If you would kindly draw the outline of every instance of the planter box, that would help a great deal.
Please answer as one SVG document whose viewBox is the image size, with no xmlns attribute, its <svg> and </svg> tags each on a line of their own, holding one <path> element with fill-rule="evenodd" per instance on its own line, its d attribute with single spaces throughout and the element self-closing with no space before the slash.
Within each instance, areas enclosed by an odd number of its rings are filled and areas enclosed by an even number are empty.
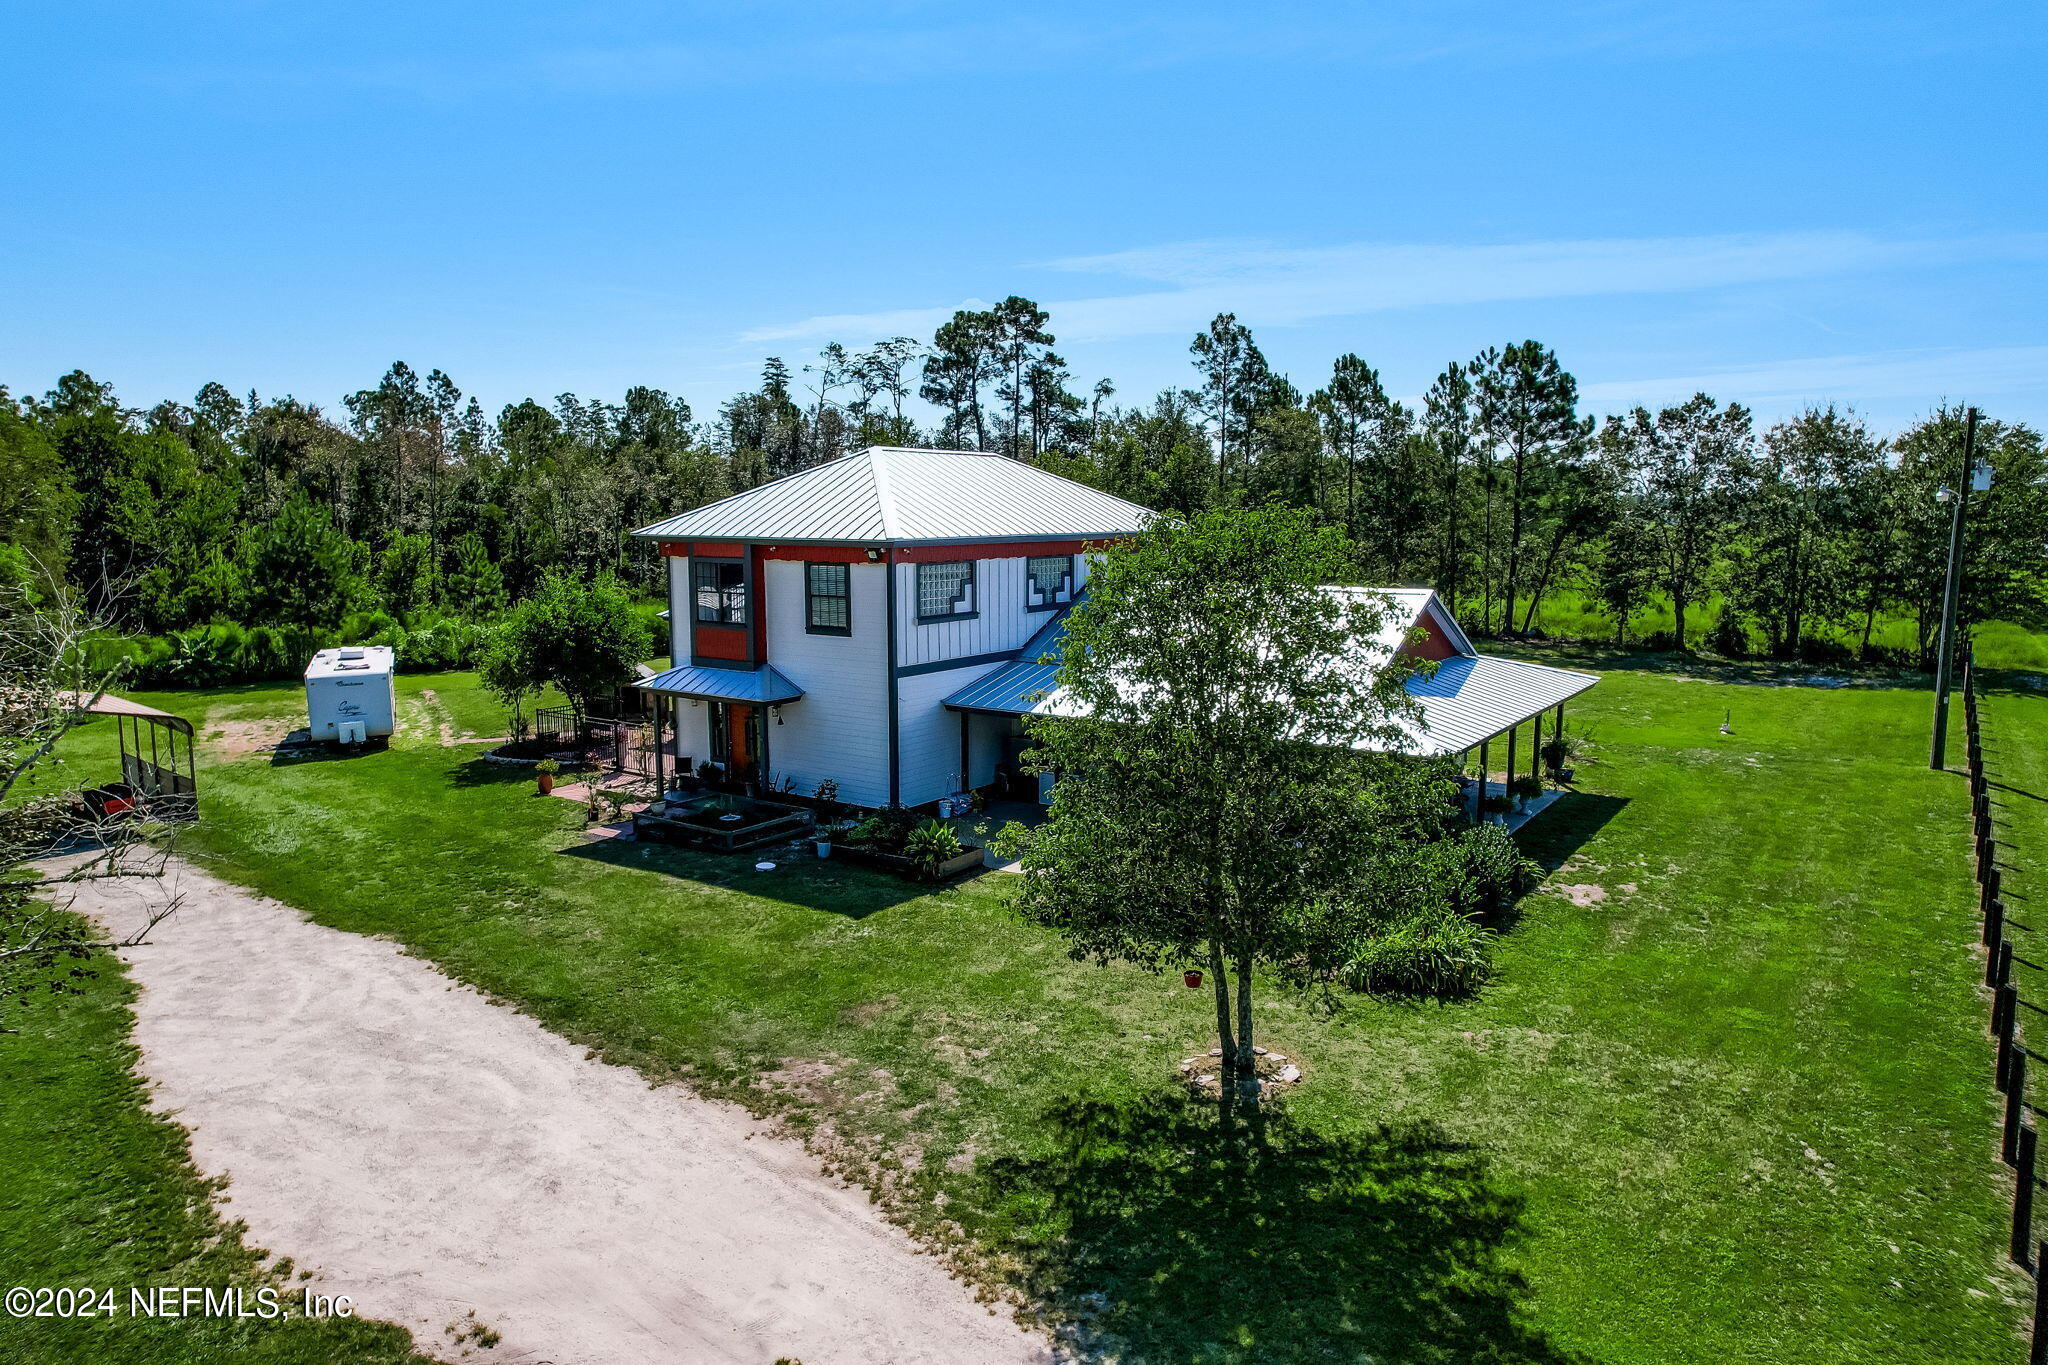
<svg viewBox="0 0 2048 1365">
<path fill-rule="evenodd" d="M 915 860 L 903 855 L 883 852 L 845 843 L 835 843 L 833 853 L 836 858 L 890 872 L 910 880 L 925 880 Z M 978 846 L 963 846 L 962 852 L 940 864 L 934 880 L 944 880 L 969 870 L 981 863 L 982 849 Z"/>
<path fill-rule="evenodd" d="M 736 828 L 726 829 L 688 817 L 700 815 L 720 798 L 701 796 L 679 803 L 669 803 L 637 812 L 632 821 L 636 838 L 719 852 L 736 852 L 788 841 L 807 835 L 815 825 L 814 813 L 802 808 L 755 800 L 745 801 L 742 813 L 759 815 L 765 818 L 735 822 Z"/>
</svg>

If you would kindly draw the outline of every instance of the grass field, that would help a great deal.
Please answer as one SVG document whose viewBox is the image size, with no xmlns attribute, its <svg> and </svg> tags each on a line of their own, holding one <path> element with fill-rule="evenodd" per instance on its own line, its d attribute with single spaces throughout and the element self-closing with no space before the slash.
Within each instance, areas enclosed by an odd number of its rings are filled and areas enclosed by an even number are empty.
<svg viewBox="0 0 2048 1365">
<path fill-rule="evenodd" d="M 1551 653 L 1558 661 L 1612 671 L 1572 712 L 1594 740 L 1578 791 L 1525 831 L 1528 849 L 1556 871 L 1499 945 L 1497 982 L 1471 1002 L 1416 1005 L 1264 997 L 1264 1038 L 1309 1071 L 1247 1168 L 1211 1111 L 1180 1101 L 1170 1078 L 1175 1061 L 1206 1045 L 1205 998 L 1171 979 L 1077 965 L 1009 913 L 1004 879 L 984 876 L 936 894 L 808 857 L 762 875 L 749 862 L 580 839 L 577 807 L 532 796 L 530 781 L 439 737 L 496 732 L 495 713 L 460 674 L 400 679 L 412 727 L 388 751 L 280 765 L 261 755 L 214 763 L 201 778 L 206 817 L 184 846 L 214 868 L 345 929 L 386 934 L 618 1062 L 782 1113 L 910 1223 L 1156 1361 L 2007 1362 L 2027 1291 L 2001 1263 L 2007 1189 L 1995 1159 L 1961 780 L 1925 769 L 1925 690 L 1770 686 L 1770 669 L 1632 668 L 1623 656 Z M 239 722 L 287 728 L 296 688 L 149 697 L 229 742 Z M 2015 692 L 2002 722 L 2016 744 L 2039 743 L 2048 701 Z M 89 729 L 71 749 L 75 781 L 106 740 Z"/>
<path fill-rule="evenodd" d="M 1538 609 L 1535 624 L 1550 636 L 1560 639 L 1604 643 L 1614 639 L 1614 618 L 1590 593 L 1568 589 L 1548 594 Z M 2048 634 L 2009 621 L 1988 621 L 1974 628 L 1978 658 L 1987 669 L 2048 669 Z M 1630 620 L 1627 642 L 1633 646 L 1652 634 L 1672 632 L 1676 621 L 1667 596 L 1654 593 L 1647 605 Z M 1918 645 L 1915 621 L 1906 616 L 1879 616 L 1872 632 L 1871 643 L 1882 648 L 1912 652 Z M 1688 610 L 1688 643 L 1702 648 L 1721 609 L 1721 595 L 1711 594 Z M 1860 630 L 1823 630 L 1821 636 L 1852 648 L 1860 645 Z M 1476 605 L 1467 603 L 1465 613 L 1478 620 Z"/>
</svg>

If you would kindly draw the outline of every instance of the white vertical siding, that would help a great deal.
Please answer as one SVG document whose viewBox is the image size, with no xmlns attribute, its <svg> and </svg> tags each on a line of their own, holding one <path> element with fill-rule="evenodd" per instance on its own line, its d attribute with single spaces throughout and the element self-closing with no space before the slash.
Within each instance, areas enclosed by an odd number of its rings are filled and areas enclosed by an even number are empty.
<svg viewBox="0 0 2048 1365">
<path fill-rule="evenodd" d="M 943 707 L 943 699 L 958 688 L 1002 665 L 997 663 L 899 678 L 900 712 L 899 746 L 901 769 L 901 803 L 909 807 L 937 800 L 962 789 L 960 766 L 960 715 Z M 992 772 L 993 760 L 978 752 L 973 759 L 978 769 L 986 762 Z"/>
<path fill-rule="evenodd" d="M 678 697 L 671 699 L 676 731 L 671 759 L 688 758 L 693 767 L 710 759 L 709 725 L 709 705 Z"/>
<path fill-rule="evenodd" d="M 979 614 L 974 619 L 920 623 L 917 618 L 916 564 L 898 564 L 899 664 L 911 666 L 957 658 L 969 658 L 995 653 L 1016 651 L 1047 619 L 1046 613 L 1030 611 L 1026 605 L 1026 556 L 976 561 L 976 606 Z M 1086 557 L 1077 557 L 1076 590 L 1086 577 Z"/>
<path fill-rule="evenodd" d="M 690 637 L 692 614 L 689 609 L 688 586 L 685 577 L 688 561 L 680 557 L 670 556 L 665 558 L 668 566 L 668 592 L 670 655 L 671 666 L 685 666 L 691 663 Z"/>
<path fill-rule="evenodd" d="M 806 692 L 803 698 L 780 708 L 780 724 L 768 722 L 769 761 L 775 777 L 792 777 L 806 796 L 826 777 L 837 779 L 841 800 L 875 807 L 888 803 L 888 693 L 886 571 L 883 565 L 855 564 L 849 567 L 851 636 L 814 635 L 807 632 L 803 563 L 770 559 L 765 565 L 764 599 L 768 662 Z"/>
</svg>

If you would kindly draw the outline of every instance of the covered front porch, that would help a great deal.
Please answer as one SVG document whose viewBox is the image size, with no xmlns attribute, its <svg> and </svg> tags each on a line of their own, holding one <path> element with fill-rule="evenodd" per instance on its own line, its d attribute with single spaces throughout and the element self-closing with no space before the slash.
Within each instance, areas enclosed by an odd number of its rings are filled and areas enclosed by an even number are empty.
<svg viewBox="0 0 2048 1365">
<path fill-rule="evenodd" d="M 666 793 L 706 764 L 729 780 L 755 788 L 773 784 L 772 724 L 780 708 L 803 699 L 804 691 L 771 665 L 749 669 L 733 669 L 699 666 L 676 667 L 633 684 L 648 697 L 655 739 L 653 773 L 656 791 Z"/>
</svg>

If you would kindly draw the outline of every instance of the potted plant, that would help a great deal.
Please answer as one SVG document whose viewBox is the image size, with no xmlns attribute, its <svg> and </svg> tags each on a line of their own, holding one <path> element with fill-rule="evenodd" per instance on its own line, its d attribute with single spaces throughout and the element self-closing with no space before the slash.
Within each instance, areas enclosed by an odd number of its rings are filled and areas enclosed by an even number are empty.
<svg viewBox="0 0 2048 1365">
<path fill-rule="evenodd" d="M 1501 823 L 1503 818 L 1511 810 L 1511 803 L 1507 797 L 1499 795 L 1487 795 L 1480 803 L 1481 814 L 1492 823 Z"/>
<path fill-rule="evenodd" d="M 1582 742 L 1579 734 L 1566 730 L 1557 734 L 1543 745 L 1541 750 L 1543 761 L 1555 780 L 1562 782 L 1570 782 L 1575 772 L 1572 761 L 1582 750 Z"/>
<path fill-rule="evenodd" d="M 814 847 L 818 858 L 827 858 L 831 856 L 833 837 L 839 830 L 843 809 L 838 799 L 838 785 L 835 779 L 827 778 L 819 783 L 813 794 L 813 800 L 819 816 L 819 822 L 815 832 Z"/>
<path fill-rule="evenodd" d="M 1524 774 L 1510 780 L 1508 791 L 1518 812 L 1528 804 L 1540 798 L 1543 793 L 1543 788 L 1540 780 L 1532 775 Z"/>
<path fill-rule="evenodd" d="M 556 775 L 561 771 L 561 763 L 551 758 L 544 758 L 535 764 L 535 772 L 538 789 L 541 794 L 549 794 L 553 789 Z"/>
</svg>

